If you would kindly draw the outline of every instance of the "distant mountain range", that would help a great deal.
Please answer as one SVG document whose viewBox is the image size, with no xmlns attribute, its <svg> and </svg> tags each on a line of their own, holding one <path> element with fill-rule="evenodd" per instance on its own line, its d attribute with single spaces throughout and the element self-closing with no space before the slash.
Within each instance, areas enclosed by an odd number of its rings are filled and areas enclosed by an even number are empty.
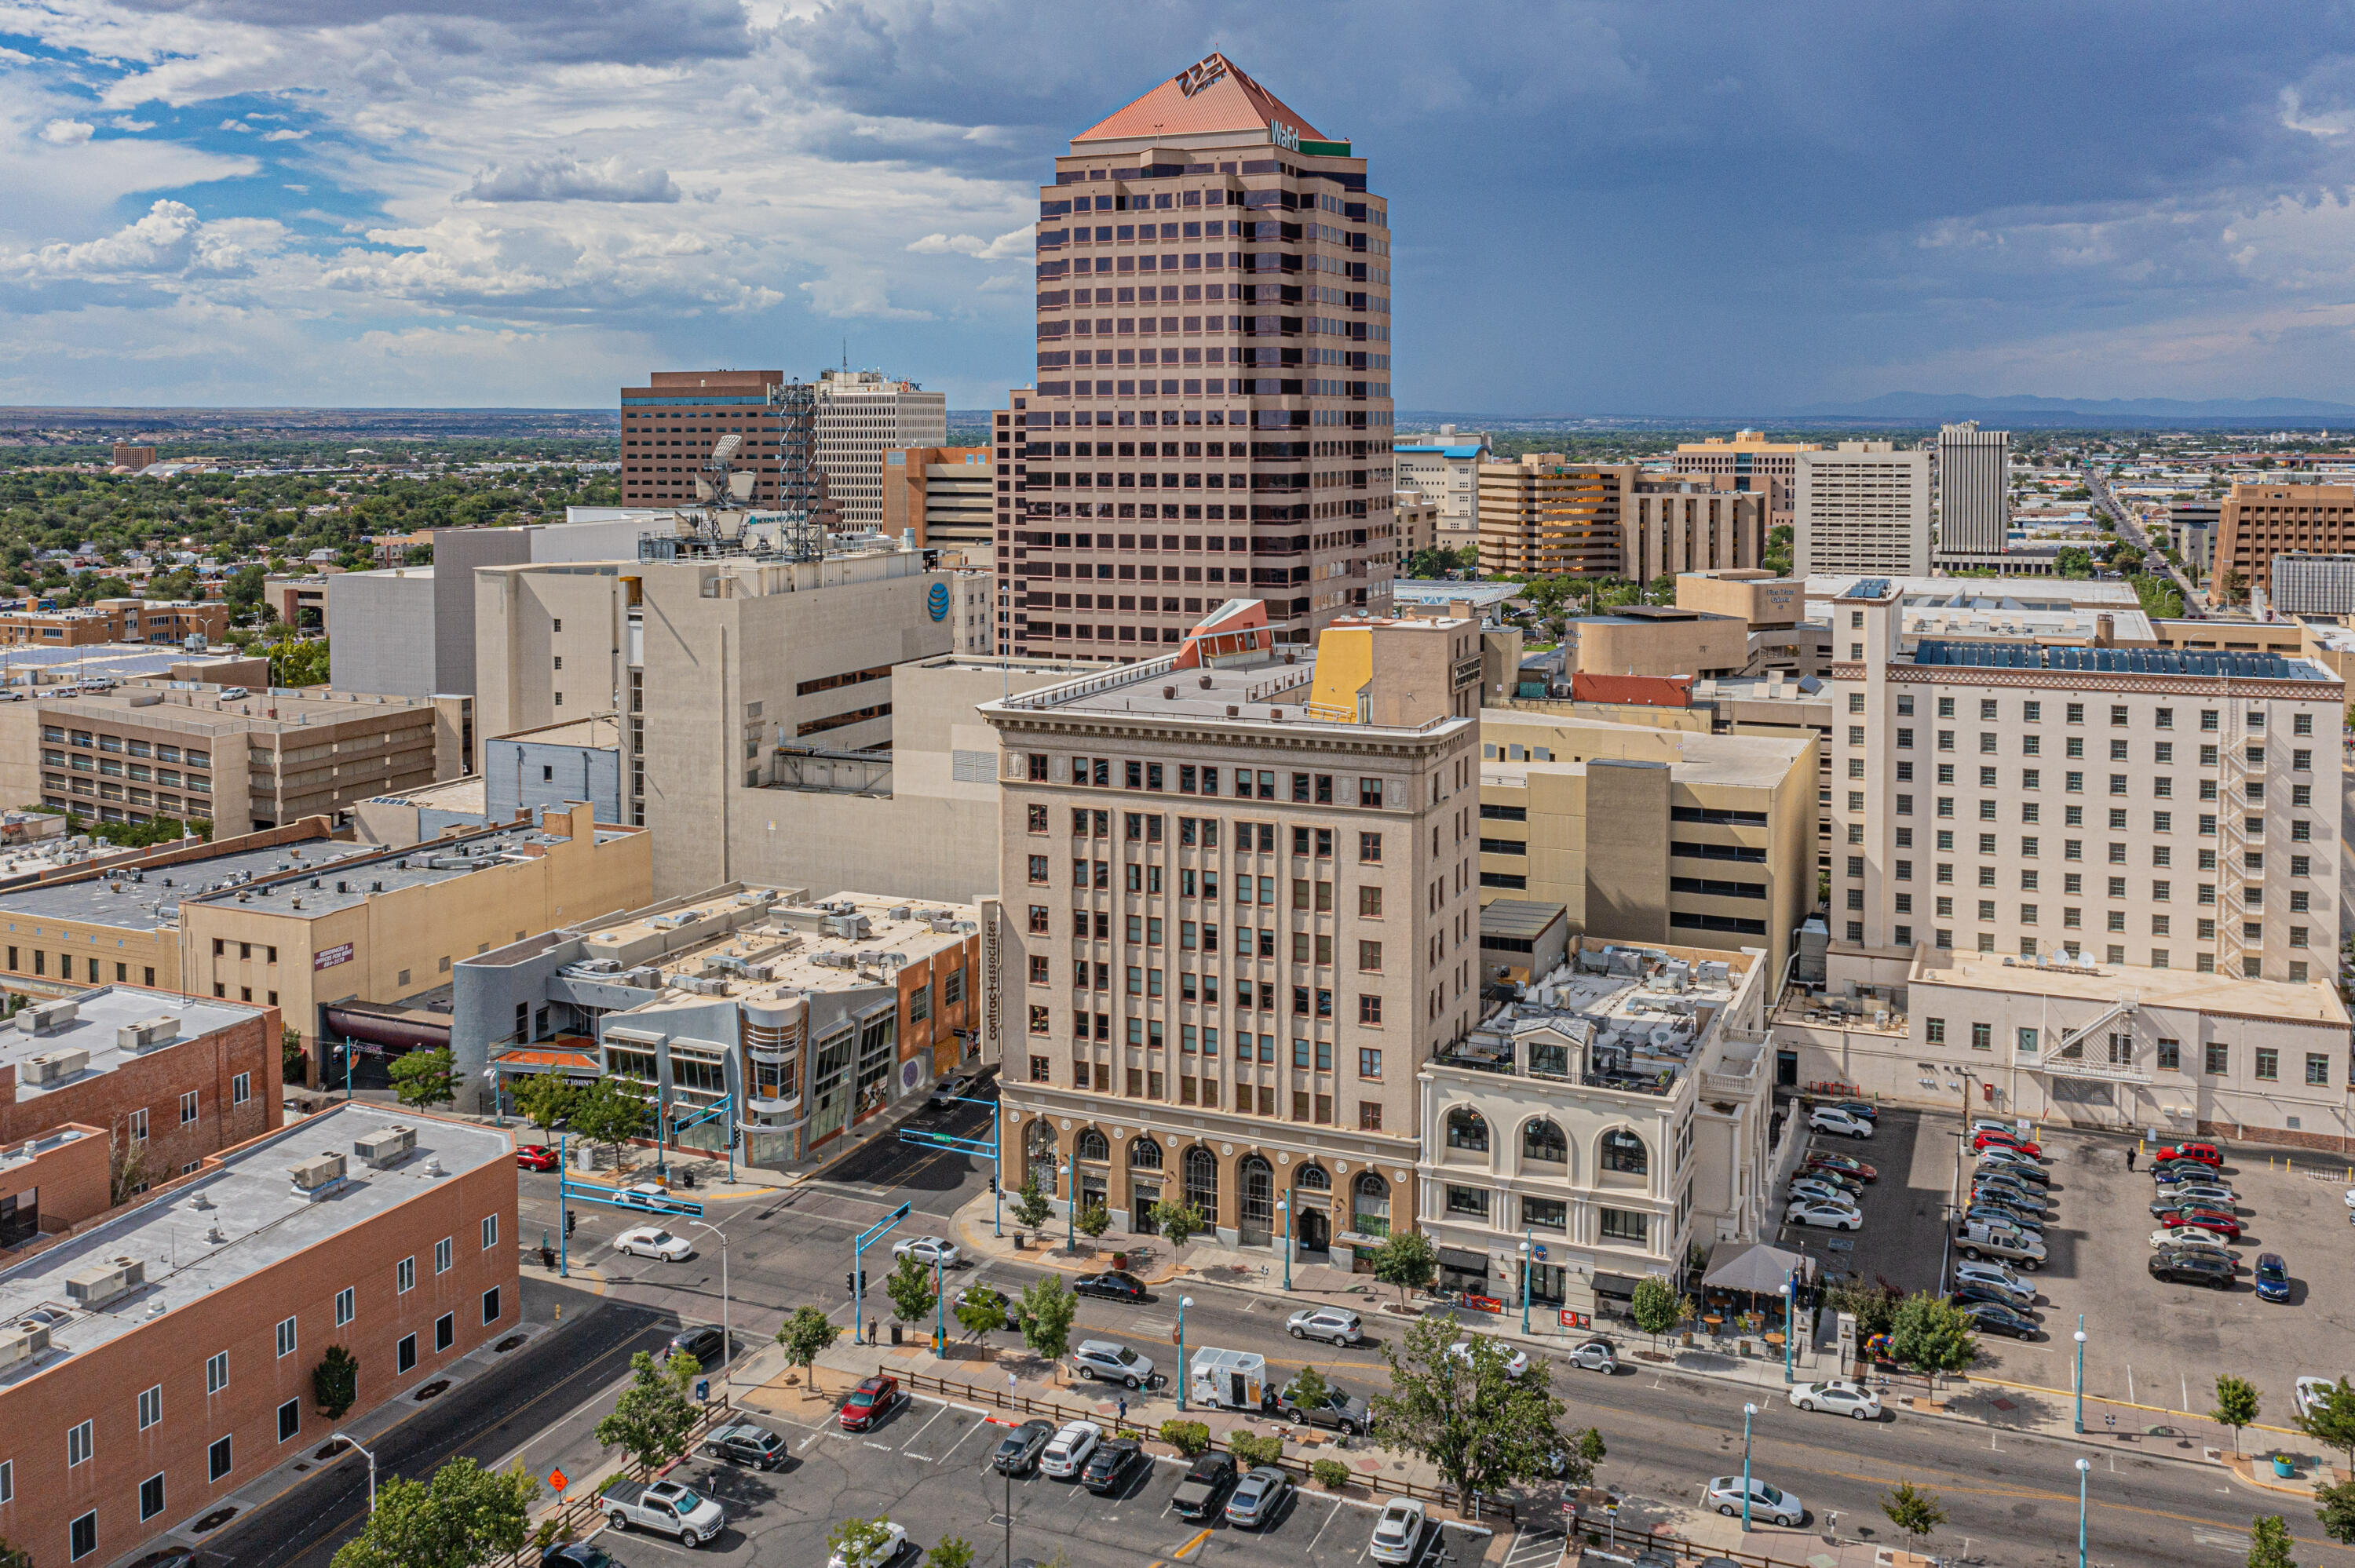
<svg viewBox="0 0 2355 1568">
<path fill-rule="evenodd" d="M 2163 419 L 2208 420 L 2221 418 L 2343 418 L 2355 425 L 2355 405 L 2291 397 L 2187 400 L 2168 398 L 2062 398 L 2017 394 L 1988 397 L 1959 393 L 1935 394 L 1907 391 L 1888 393 L 1861 402 L 1814 404 L 1796 410 L 1797 415 L 1875 419 L 1927 419 L 1959 418 L 2081 416 L 2105 419 Z"/>
</svg>

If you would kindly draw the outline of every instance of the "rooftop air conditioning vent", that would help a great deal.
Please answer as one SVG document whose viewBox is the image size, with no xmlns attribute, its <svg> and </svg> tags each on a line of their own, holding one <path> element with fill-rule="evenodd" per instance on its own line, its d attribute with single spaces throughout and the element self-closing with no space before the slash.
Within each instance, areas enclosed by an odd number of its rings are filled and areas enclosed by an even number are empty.
<svg viewBox="0 0 2355 1568">
<path fill-rule="evenodd" d="M 385 889 L 385 884 L 380 880 L 372 880 L 369 891 L 373 893 L 382 893 Z"/>
<path fill-rule="evenodd" d="M 22 1083 L 34 1086 L 49 1086 L 62 1083 L 77 1075 L 87 1068 L 90 1054 L 87 1049 L 73 1048 L 32 1055 L 25 1059 L 19 1066 L 19 1078 Z"/>
<path fill-rule="evenodd" d="M 119 1026 L 116 1032 L 116 1046 L 119 1051 L 131 1054 L 137 1054 L 176 1040 L 180 1033 L 181 1021 L 176 1016 L 163 1015 Z"/>
<path fill-rule="evenodd" d="M 144 1266 L 143 1261 L 129 1257 L 118 1257 L 97 1264 L 69 1277 L 67 1283 L 68 1298 L 79 1307 L 94 1311 L 140 1288 L 144 1285 Z"/>
<path fill-rule="evenodd" d="M 372 1169 L 384 1170 L 398 1164 L 413 1151 L 416 1144 L 415 1128 L 404 1125 L 387 1127 L 356 1139 L 353 1147 L 354 1154 Z"/>
<path fill-rule="evenodd" d="M 1231 719 L 1239 717 L 1239 707 L 1234 705 L 1228 705 L 1225 711 L 1225 716 Z"/>
<path fill-rule="evenodd" d="M 437 1158 L 429 1158 L 424 1168 L 424 1174 L 430 1178 L 439 1178 L 445 1173 L 442 1166 Z"/>
<path fill-rule="evenodd" d="M 1200 688 L 1206 690 L 1210 688 L 1213 683 L 1210 675 L 1206 673 L 1199 676 L 1198 683 Z"/>
<path fill-rule="evenodd" d="M 44 1325 L 16 1324 L 0 1331 L 0 1369 L 13 1367 L 37 1358 L 50 1348 L 49 1329 Z"/>
<path fill-rule="evenodd" d="M 17 1028 L 22 1032 L 37 1035 L 47 1033 L 77 1019 L 79 1011 L 79 1001 L 68 998 L 32 1004 L 20 1011 L 16 1016 Z"/>
<path fill-rule="evenodd" d="M 899 906 L 889 909 L 888 917 L 896 921 L 902 921 L 911 919 L 912 916 L 911 908 L 907 906 Z"/>
<path fill-rule="evenodd" d="M 288 1170 L 297 1194 L 307 1197 L 315 1196 L 333 1188 L 345 1179 L 346 1160 L 343 1154 L 328 1151 L 299 1162 Z"/>
</svg>

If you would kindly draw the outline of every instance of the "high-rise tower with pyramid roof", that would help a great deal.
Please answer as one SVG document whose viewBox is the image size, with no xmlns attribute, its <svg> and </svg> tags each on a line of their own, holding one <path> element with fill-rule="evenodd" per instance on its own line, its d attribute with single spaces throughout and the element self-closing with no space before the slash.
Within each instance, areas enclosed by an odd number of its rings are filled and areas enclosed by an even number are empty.
<svg viewBox="0 0 2355 1568">
<path fill-rule="evenodd" d="M 1042 194 L 1037 240 L 1038 371 L 1013 414 L 1020 471 L 1009 532 L 997 541 L 1002 645 L 1019 652 L 1131 661 L 1174 652 L 1186 629 L 1227 598 L 1262 599 L 1281 640 L 1305 643 L 1336 617 L 1388 613 L 1400 550 L 1392 508 L 1390 250 L 1386 202 L 1367 191 L 1366 163 L 1219 54 L 1212 54 L 1076 136 Z"/>
</svg>

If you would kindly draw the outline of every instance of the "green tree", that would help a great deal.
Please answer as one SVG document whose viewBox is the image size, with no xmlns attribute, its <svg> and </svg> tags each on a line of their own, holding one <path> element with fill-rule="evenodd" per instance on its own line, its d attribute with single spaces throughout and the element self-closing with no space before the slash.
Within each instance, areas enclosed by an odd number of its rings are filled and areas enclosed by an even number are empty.
<svg viewBox="0 0 2355 1568">
<path fill-rule="evenodd" d="M 297 687 L 323 684 L 330 678 L 329 643 L 325 638 L 304 640 L 288 637 L 271 644 L 268 654 L 272 685 Z"/>
<path fill-rule="evenodd" d="M 1186 1203 L 1165 1199 L 1156 1202 L 1148 1212 L 1155 1232 L 1165 1237 L 1173 1248 L 1181 1245 L 1206 1227 L 1199 1211 Z"/>
<path fill-rule="evenodd" d="M 891 1273 L 885 1279 L 885 1288 L 892 1303 L 893 1317 L 904 1322 L 913 1322 L 933 1312 L 936 1299 L 933 1266 L 911 1255 L 900 1256 Z"/>
<path fill-rule="evenodd" d="M 1208 1451 L 1212 1436 L 1207 1425 L 1198 1421 L 1171 1419 L 1164 1421 L 1158 1430 L 1159 1438 L 1176 1448 L 1180 1455 L 1189 1459 Z"/>
<path fill-rule="evenodd" d="M 2086 578 L 2092 576 L 2092 557 L 2087 550 L 2074 546 L 2062 548 L 2055 556 L 2054 567 L 2056 575 L 2063 578 Z"/>
<path fill-rule="evenodd" d="M 1023 1293 L 1015 1314 L 1026 1344 L 1036 1353 L 1049 1361 L 1059 1361 L 1068 1352 L 1071 1329 L 1077 1308 L 1078 1298 L 1059 1276 L 1050 1274 L 1032 1282 Z"/>
<path fill-rule="evenodd" d="M 971 1334 L 983 1335 L 997 1331 L 1005 1327 L 1007 1320 L 1008 1302 L 999 1291 L 986 1285 L 976 1285 L 966 1290 L 964 1298 L 952 1310 L 962 1326 Z"/>
<path fill-rule="evenodd" d="M 1972 1362 L 1977 1353 L 1973 1319 L 1958 1307 L 1943 1298 L 1917 1293 L 1897 1308 L 1890 1330 L 1892 1358 L 1931 1377 L 1959 1371 Z"/>
<path fill-rule="evenodd" d="M 2252 1520 L 2251 1545 L 2246 1560 L 2247 1568 L 2298 1568 L 2290 1553 L 2292 1542 L 2284 1517 L 2277 1516 L 2258 1516 Z"/>
<path fill-rule="evenodd" d="M 457 1086 L 453 1053 L 448 1048 L 412 1049 L 393 1061 L 388 1072 L 400 1104 L 421 1108 L 436 1104 L 454 1102 Z"/>
<path fill-rule="evenodd" d="M 1575 1451 L 1586 1466 L 1591 1476 L 1593 1467 L 1599 1464 L 1608 1454 L 1607 1446 L 1597 1428 L 1591 1426 L 1580 1433 Z"/>
<path fill-rule="evenodd" d="M 645 1131 L 652 1114 L 647 1103 L 613 1076 L 601 1076 L 577 1099 L 569 1116 L 572 1128 L 587 1140 L 612 1148 L 617 1165 L 623 1144 Z"/>
<path fill-rule="evenodd" d="M 331 1421 L 337 1420 L 357 1403 L 358 1361 L 346 1347 L 339 1343 L 329 1346 L 313 1373 L 314 1395 L 321 1412 Z"/>
<path fill-rule="evenodd" d="M 2342 1544 L 2355 1545 L 2355 1480 L 2318 1489 L 2316 1495 L 2318 1504 L 2317 1517 L 2328 1537 Z"/>
<path fill-rule="evenodd" d="M 803 1367 L 807 1381 L 813 1374 L 815 1358 L 831 1345 L 842 1331 L 839 1326 L 830 1321 L 826 1313 L 812 1306 L 802 1306 L 783 1321 L 776 1336 L 777 1340 L 784 1349 L 788 1363 Z"/>
<path fill-rule="evenodd" d="M 1245 1468 L 1277 1465 L 1282 1457 L 1284 1444 L 1281 1436 L 1252 1434 L 1245 1429 L 1239 1428 L 1228 1436 L 1228 1449 Z"/>
<path fill-rule="evenodd" d="M 2215 1406 L 2210 1413 L 2210 1417 L 2233 1432 L 2234 1452 L 2238 1452 L 2238 1434 L 2242 1429 L 2256 1421 L 2260 1411 L 2260 1395 L 2254 1383 L 2232 1374 L 2222 1373 L 2214 1381 Z"/>
<path fill-rule="evenodd" d="M 1567 1464 L 1564 1484 L 1582 1487 L 1591 1476 L 1591 1465 L 1565 1444 L 1557 1428 L 1564 1408 L 1550 1389 L 1548 1363 L 1534 1359 L 1519 1378 L 1509 1374 L 1508 1357 L 1487 1337 L 1474 1336 L 1468 1359 L 1451 1353 L 1455 1324 L 1426 1317 L 1412 1323 L 1401 1340 L 1379 1346 L 1391 1372 L 1391 1390 L 1370 1400 L 1372 1436 L 1386 1446 L 1416 1453 L 1441 1473 L 1462 1500 L 1519 1481 L 1535 1481 L 1553 1476 L 1558 1456 Z"/>
<path fill-rule="evenodd" d="M 240 616 L 250 613 L 261 604 L 265 588 L 265 569 L 259 562 L 241 567 L 229 576 L 223 584 L 223 598 L 233 612 Z"/>
<path fill-rule="evenodd" d="M 1035 1233 L 1040 1232 L 1052 1212 L 1052 1202 L 1040 1188 L 1038 1170 L 1034 1167 L 1027 1173 L 1022 1185 L 1014 1195 L 1014 1210 L 1018 1224 Z"/>
<path fill-rule="evenodd" d="M 1778 525 L 1770 528 L 1762 556 L 1762 565 L 1764 568 L 1781 577 L 1790 577 L 1794 569 L 1794 528 L 1788 525 Z"/>
<path fill-rule="evenodd" d="M 2247 589 L 2247 578 L 2237 567 L 2227 567 L 2213 577 L 2211 596 L 2218 603 L 2228 604 L 2238 602 L 2245 596 Z"/>
<path fill-rule="evenodd" d="M 1310 1467 L 1311 1476 L 1316 1484 L 1328 1491 L 1337 1492 L 1343 1490 L 1351 1479 L 1351 1473 L 1347 1464 L 1337 1459 L 1319 1458 L 1313 1461 Z"/>
<path fill-rule="evenodd" d="M 945 1535 L 925 1556 L 925 1568 L 972 1568 L 975 1553 L 971 1542 L 960 1536 Z"/>
<path fill-rule="evenodd" d="M 521 1551 L 528 1532 L 527 1511 L 539 1485 L 520 1465 L 504 1474 L 483 1469 L 474 1459 L 462 1457 L 446 1464 L 426 1483 L 394 1475 L 381 1484 L 362 1532 L 336 1552 L 331 1568 L 471 1568 Z"/>
<path fill-rule="evenodd" d="M 1851 1280 L 1834 1285 L 1826 1293 L 1826 1303 L 1836 1312 L 1847 1312 L 1856 1319 L 1859 1342 L 1891 1332 L 1902 1298 L 1894 1291 L 1884 1287 Z"/>
<path fill-rule="evenodd" d="M 1436 1249 L 1427 1236 L 1417 1231 L 1399 1231 L 1390 1235 L 1375 1251 L 1371 1262 L 1371 1271 L 1377 1279 L 1398 1288 L 1401 1306 L 1405 1305 L 1410 1290 L 1426 1287 L 1436 1273 Z"/>
<path fill-rule="evenodd" d="M 1104 1205 L 1099 1202 L 1089 1202 L 1082 1207 L 1074 1221 L 1077 1231 L 1090 1238 L 1092 1242 L 1099 1240 L 1110 1227 L 1111 1216 Z"/>
<path fill-rule="evenodd" d="M 618 1399 L 615 1409 L 598 1422 L 592 1435 L 606 1447 L 621 1447 L 629 1457 L 649 1472 L 685 1454 L 688 1435 L 701 1414 L 689 1391 L 702 1370 L 696 1358 L 683 1351 L 675 1352 L 663 1363 L 641 1351 L 632 1357 L 633 1381 Z"/>
<path fill-rule="evenodd" d="M 838 1522 L 827 1533 L 827 1546 L 847 1564 L 858 1564 L 879 1555 L 890 1537 L 890 1520 L 888 1515 L 878 1515 L 871 1519 L 851 1518 Z"/>
<path fill-rule="evenodd" d="M 2328 1390 L 2305 1411 L 2293 1416 L 2293 1425 L 2325 1446 L 2349 1454 L 2350 1467 L 2355 1468 L 2355 1387 L 2344 1377 Z"/>
<path fill-rule="evenodd" d="M 1285 1392 L 1295 1404 L 1305 1409 L 1319 1408 L 1328 1403 L 1331 1395 L 1330 1383 L 1312 1366 L 1304 1366 L 1301 1372 L 1292 1380 Z"/>
<path fill-rule="evenodd" d="M 31 1554 L 8 1543 L 4 1540 L 0 1540 L 0 1568 L 35 1568 Z"/>
<path fill-rule="evenodd" d="M 1631 1311 L 1637 1327 L 1647 1334 L 1657 1336 L 1675 1330 L 1680 1319 L 1678 1296 L 1666 1280 L 1657 1276 L 1646 1275 L 1636 1285 L 1631 1300 Z"/>
<path fill-rule="evenodd" d="M 1880 1500 L 1882 1510 L 1891 1522 L 1918 1540 L 1926 1536 L 1946 1520 L 1937 1497 L 1914 1488 L 1909 1481 L 1902 1479 L 1893 1490 L 1881 1494 Z"/>
<path fill-rule="evenodd" d="M 519 1111 L 544 1133 L 552 1132 L 556 1122 L 568 1118 L 584 1092 L 560 1073 L 522 1075 L 508 1090 Z"/>
</svg>

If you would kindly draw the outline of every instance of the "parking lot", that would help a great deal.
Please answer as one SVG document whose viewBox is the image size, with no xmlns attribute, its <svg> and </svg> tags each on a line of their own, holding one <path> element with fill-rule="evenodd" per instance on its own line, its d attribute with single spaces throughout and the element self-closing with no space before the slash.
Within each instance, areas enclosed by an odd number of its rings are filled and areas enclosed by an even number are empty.
<svg viewBox="0 0 2355 1568">
<path fill-rule="evenodd" d="M 1983 1335 L 1978 1372 L 2057 1390 L 2071 1387 L 2077 1314 L 2085 1315 L 2087 1393 L 2171 1409 L 2206 1412 L 2221 1372 L 2251 1378 L 2263 1395 L 2262 1424 L 2287 1426 L 2296 1377 L 2355 1375 L 2355 1355 L 2340 1361 L 2355 1321 L 2355 1236 L 2341 1194 L 2349 1184 L 2344 1162 L 2226 1146 L 2222 1175 L 2236 1192 L 2243 1235 L 2232 1245 L 2242 1267 L 2229 1293 L 2155 1280 L 2147 1273 L 2154 1187 L 2145 1160 L 2126 1171 L 2127 1136 L 2039 1128 L 2053 1205 L 2044 1234 L 2049 1260 L 2034 1277 L 2044 1336 L 2031 1342 Z M 1884 1110 L 1870 1140 L 1816 1135 L 1816 1146 L 1855 1155 L 1875 1166 L 1881 1179 L 1863 1194 L 1864 1229 L 1850 1235 L 1789 1226 L 1785 1245 L 1803 1245 L 1830 1271 L 1849 1270 L 1909 1292 L 1940 1287 L 1949 1206 L 1972 1165 L 1959 1149 L 1959 1118 Z M 2250 1266 L 2259 1252 L 2280 1253 L 2293 1278 L 2287 1304 L 2261 1302 L 2250 1283 Z"/>
<path fill-rule="evenodd" d="M 1166 1459 L 1136 1474 L 1121 1495 L 1097 1496 L 1075 1482 L 1034 1477 L 1008 1479 L 989 1468 L 989 1457 L 1007 1429 L 971 1408 L 918 1395 L 863 1435 L 762 1414 L 757 1419 L 787 1438 L 794 1458 L 770 1473 L 698 1459 L 680 1467 L 676 1478 L 706 1489 L 730 1510 L 730 1523 L 718 1539 L 690 1555 L 666 1539 L 606 1531 L 596 1542 L 626 1568 L 675 1568 L 691 1563 L 810 1568 L 826 1561 L 826 1532 L 841 1519 L 883 1515 L 907 1528 L 911 1543 L 895 1568 L 916 1568 L 918 1554 L 951 1533 L 969 1540 L 980 1563 L 1049 1563 L 1060 1552 L 1074 1568 L 1142 1568 L 1146 1564 L 1309 1564 L 1328 1568 L 1365 1563 L 1376 1510 L 1304 1488 L 1264 1530 L 1247 1531 L 1181 1520 L 1167 1506 L 1184 1467 Z M 1487 1538 L 1434 1527 L 1427 1531 L 1420 1568 L 1477 1562 Z"/>
</svg>

